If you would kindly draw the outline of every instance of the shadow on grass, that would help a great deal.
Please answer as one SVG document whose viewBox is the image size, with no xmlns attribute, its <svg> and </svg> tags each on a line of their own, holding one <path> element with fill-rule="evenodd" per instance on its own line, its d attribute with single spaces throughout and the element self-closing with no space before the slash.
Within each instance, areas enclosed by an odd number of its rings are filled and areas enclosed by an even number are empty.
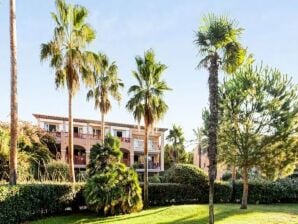
<svg viewBox="0 0 298 224">
<path fill-rule="evenodd" d="M 131 215 L 106 217 L 98 217 L 93 214 L 91 219 L 89 218 L 84 218 L 77 221 L 72 224 L 85 224 L 92 223 L 96 222 L 96 224 L 105 223 L 112 223 L 116 222 L 125 221 L 132 219 L 144 218 L 147 216 L 155 215 L 163 212 L 169 209 L 169 207 L 164 207 L 162 208 L 157 209 L 159 210 L 154 209 L 153 211 L 144 213 L 144 214 L 139 213 L 139 215 L 135 216 L 137 213 L 132 213 Z M 149 210 L 145 210 L 143 211 L 147 211 Z"/>
<path fill-rule="evenodd" d="M 215 212 L 215 223 L 222 220 L 235 216 L 244 215 L 257 212 L 262 213 L 271 213 L 275 212 L 289 214 L 289 215 L 298 216 L 298 203 L 295 211 L 295 205 L 292 204 L 290 207 L 291 207 L 290 211 L 280 210 L 280 206 L 276 205 L 276 207 L 273 205 L 268 206 L 264 205 L 257 206 L 257 207 L 253 205 L 251 209 L 249 208 L 246 210 L 241 210 L 239 207 L 233 206 L 233 208 L 228 210 L 223 208 L 217 208 Z M 209 215 L 207 214 L 206 216 L 199 218 L 195 217 L 199 214 L 194 214 L 178 219 L 172 220 L 168 222 L 160 222 L 160 224 L 178 224 L 176 223 L 183 224 L 208 224 L 209 219 Z M 227 204 L 230 205 L 232 204 Z"/>
<path fill-rule="evenodd" d="M 175 223 L 188 224 L 208 224 L 208 207 L 206 204 L 206 210 L 202 211 L 199 210 L 199 207 L 194 209 L 191 213 L 183 214 L 179 217 L 176 216 L 171 219 L 171 211 L 166 211 L 173 208 L 172 206 L 156 208 L 152 208 L 138 213 L 134 213 L 129 215 L 109 217 L 106 218 L 97 216 L 93 213 L 84 213 L 72 216 L 65 216 L 57 217 L 51 220 L 40 220 L 39 224 L 40 223 L 48 223 L 55 224 L 53 223 L 78 224 L 90 224 L 113 223 L 117 222 L 136 223 L 149 223 L 149 216 L 156 216 L 157 219 L 150 223 L 169 224 Z M 215 221 L 217 222 L 231 217 L 236 216 L 246 215 L 252 213 L 282 213 L 291 215 L 298 216 L 298 204 L 284 205 L 283 206 L 277 205 L 269 205 L 271 206 L 263 205 L 253 205 L 249 206 L 248 210 L 240 210 L 239 205 L 233 204 L 222 204 L 215 207 Z M 162 221 L 158 220 L 159 217 L 163 217 L 167 215 L 170 221 Z M 161 213 L 166 212 L 163 214 Z"/>
</svg>

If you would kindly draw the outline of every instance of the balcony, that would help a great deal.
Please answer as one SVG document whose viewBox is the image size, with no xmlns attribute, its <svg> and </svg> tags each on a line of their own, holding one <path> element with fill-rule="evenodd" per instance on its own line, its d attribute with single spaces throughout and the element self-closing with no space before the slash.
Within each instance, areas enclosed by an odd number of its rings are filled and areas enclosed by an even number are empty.
<svg viewBox="0 0 298 224">
<path fill-rule="evenodd" d="M 86 165 L 86 158 L 87 157 L 83 156 L 74 155 L 74 164 L 77 165 Z"/>
<path fill-rule="evenodd" d="M 160 164 L 155 162 L 149 161 L 148 164 L 148 169 L 151 170 L 160 170 Z M 144 163 L 140 163 L 136 162 L 137 163 L 134 163 L 133 167 L 137 170 L 144 170 Z"/>
<path fill-rule="evenodd" d="M 139 151 L 143 152 L 144 150 L 144 141 L 142 140 L 133 140 L 137 142 L 134 142 L 134 146 L 133 147 L 134 151 Z M 161 148 L 158 142 L 152 142 L 154 143 L 149 143 L 148 146 L 148 151 L 151 152 L 160 152 L 160 148 Z"/>
</svg>

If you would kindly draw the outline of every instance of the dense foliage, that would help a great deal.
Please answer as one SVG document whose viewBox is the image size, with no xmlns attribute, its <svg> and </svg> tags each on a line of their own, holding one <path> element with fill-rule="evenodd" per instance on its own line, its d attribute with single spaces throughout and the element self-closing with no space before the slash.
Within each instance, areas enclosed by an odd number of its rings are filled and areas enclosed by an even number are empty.
<svg viewBox="0 0 298 224">
<path fill-rule="evenodd" d="M 193 162 L 192 158 L 189 158 L 193 155 L 188 153 L 187 153 L 185 149 L 185 140 L 184 133 L 181 126 L 176 125 L 174 124 L 172 128 L 169 130 L 169 134 L 166 138 L 170 143 L 165 145 L 164 152 L 164 163 L 165 169 L 169 168 L 173 165 L 179 163 L 191 163 Z"/>
<path fill-rule="evenodd" d="M 53 156 L 49 149 L 55 147 L 55 139 L 50 135 L 43 130 L 38 127 L 27 122 L 20 122 L 19 125 L 18 153 L 18 180 L 22 182 L 23 181 L 36 180 L 45 180 L 45 169 L 47 164 L 51 161 Z M 9 123 L 1 123 L 0 126 L 0 180 L 8 180 L 8 172 L 9 150 L 9 144 L 10 140 L 9 133 Z"/>
<path fill-rule="evenodd" d="M 218 135 L 219 143 L 219 159 L 229 165 L 235 166 L 241 169 L 244 186 L 242 202 L 242 207 L 245 207 L 248 191 L 248 176 L 250 168 L 254 168 L 258 170 L 269 179 L 275 179 L 283 176 L 294 169 L 298 158 L 297 150 L 298 142 L 296 137 L 298 124 L 297 119 L 298 113 L 297 88 L 287 76 L 282 74 L 277 70 L 266 67 L 257 67 L 249 65 L 241 68 L 231 77 L 225 80 L 220 90 L 220 130 Z"/>
<path fill-rule="evenodd" d="M 119 140 L 115 138 L 109 137 L 105 141 L 105 145 L 96 144 L 91 148 L 90 159 L 90 163 L 88 166 L 88 177 L 84 192 L 87 204 L 91 210 L 104 215 L 110 215 L 130 213 L 141 210 L 143 205 L 142 203 L 141 188 L 140 188 L 137 175 L 135 171 L 127 167 L 120 162 L 122 154 L 119 148 Z"/>
<path fill-rule="evenodd" d="M 19 223 L 27 220 L 34 219 L 51 214 L 60 214 L 64 212 L 67 207 L 77 207 L 85 204 L 80 200 L 76 199 L 81 189 L 82 185 L 62 184 L 27 184 L 25 185 L 18 185 L 11 187 L 7 185 L 0 185 L 0 224 L 4 224 L 11 223 L 9 224 Z M 73 204 L 77 201 L 82 203 L 82 204 Z"/>
<path fill-rule="evenodd" d="M 208 184 L 208 179 L 206 173 L 201 169 L 193 165 L 187 164 L 176 164 L 169 169 L 165 171 L 163 178 L 164 178 L 163 182 L 172 183 L 177 183 L 181 184 L 192 185 L 204 189 Z"/>
<path fill-rule="evenodd" d="M 54 160 L 52 161 L 46 165 L 46 174 L 45 176 L 47 180 L 61 182 L 66 181 L 69 179 L 68 176 L 68 164 L 62 161 L 56 161 Z"/>
</svg>

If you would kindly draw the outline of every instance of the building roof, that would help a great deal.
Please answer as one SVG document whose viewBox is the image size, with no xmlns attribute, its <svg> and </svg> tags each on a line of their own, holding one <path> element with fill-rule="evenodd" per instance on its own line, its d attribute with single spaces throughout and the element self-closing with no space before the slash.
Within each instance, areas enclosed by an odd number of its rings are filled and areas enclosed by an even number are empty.
<svg viewBox="0 0 298 224">
<path fill-rule="evenodd" d="M 45 119 L 63 121 L 68 121 L 68 119 L 67 117 L 57 116 L 48 115 L 38 114 L 33 114 L 34 117 L 38 119 Z M 111 126 L 124 127 L 128 128 L 132 128 L 137 129 L 138 127 L 138 125 L 128 124 L 112 122 L 105 122 L 106 125 Z M 73 121 L 75 122 L 91 124 L 90 123 L 101 125 L 101 121 L 97 120 L 88 119 L 74 118 Z M 168 130 L 167 128 L 157 128 L 158 131 L 164 132 Z M 141 129 L 144 129 L 144 126 L 140 126 Z"/>
</svg>

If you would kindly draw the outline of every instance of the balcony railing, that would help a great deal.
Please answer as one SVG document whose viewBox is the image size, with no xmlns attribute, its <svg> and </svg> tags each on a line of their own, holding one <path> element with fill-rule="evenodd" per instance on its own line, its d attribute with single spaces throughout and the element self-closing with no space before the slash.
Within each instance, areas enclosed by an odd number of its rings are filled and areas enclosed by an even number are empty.
<svg viewBox="0 0 298 224">
<path fill-rule="evenodd" d="M 84 156 L 80 156 L 74 155 L 74 164 L 79 165 L 86 165 L 86 157 Z"/>
<path fill-rule="evenodd" d="M 160 165 L 159 163 L 149 162 L 148 163 L 148 169 L 160 169 Z M 137 169 L 144 169 L 144 163 L 134 163 L 134 167 Z"/>
<path fill-rule="evenodd" d="M 89 139 L 93 139 L 100 140 L 101 138 L 101 136 L 99 135 L 93 134 L 77 133 L 73 133 L 74 138 Z M 56 137 L 59 138 L 61 138 L 62 134 L 66 137 L 68 137 L 68 132 L 55 132 L 51 131 L 53 132 L 48 132 L 50 133 Z"/>
</svg>

